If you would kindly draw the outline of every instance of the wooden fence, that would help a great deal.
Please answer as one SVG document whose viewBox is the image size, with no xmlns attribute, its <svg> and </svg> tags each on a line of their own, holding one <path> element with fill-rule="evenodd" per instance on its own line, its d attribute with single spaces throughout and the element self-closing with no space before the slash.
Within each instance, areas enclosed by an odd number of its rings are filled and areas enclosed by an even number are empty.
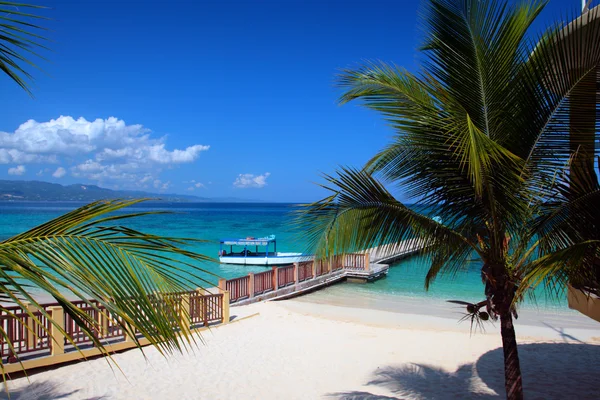
<svg viewBox="0 0 600 400">
<path fill-rule="evenodd" d="M 313 278 L 313 263 L 314 262 L 310 261 L 308 262 L 304 262 L 298 263 L 297 267 L 298 273 L 298 281 L 300 282 Z"/>
<path fill-rule="evenodd" d="M 295 275 L 296 267 L 295 265 L 291 265 L 286 267 L 280 267 L 277 272 L 278 278 L 278 288 L 282 288 L 290 285 L 295 284 L 296 280 Z"/>
<path fill-rule="evenodd" d="M 258 273 L 251 273 L 245 276 L 226 280 L 222 278 L 219 282 L 219 288 L 229 292 L 229 300 L 232 303 L 244 300 L 302 282 L 344 269 L 369 271 L 369 254 L 365 253 L 352 254 L 347 254 L 337 255 L 325 260 L 314 260 L 306 261 L 287 266 L 279 267 L 273 267 L 269 270 Z"/>
<path fill-rule="evenodd" d="M 90 337 L 72 317 L 57 303 L 41 304 L 46 314 L 29 306 L 33 317 L 17 306 L 0 306 L 0 326 L 6 334 L 0 336 L 0 354 L 6 374 L 18 370 L 50 365 L 101 354 L 101 350 L 94 346 L 94 339 L 102 342 L 108 351 L 113 351 L 136 347 L 135 342 L 126 335 L 125 331 L 116 319 L 112 317 L 105 307 L 95 301 L 76 301 L 72 303 L 91 318 L 92 323 L 86 322 L 92 329 L 94 337 Z M 204 294 L 198 290 L 171 294 L 161 297 L 151 296 L 151 300 L 155 307 L 164 307 L 167 301 L 171 310 L 175 310 L 173 317 L 183 321 L 192 331 L 210 324 L 229 322 L 229 304 L 228 293 Z M 143 345 L 148 343 L 147 339 L 139 336 L 138 341 Z M 22 361 L 23 367 L 16 362 Z"/>
<path fill-rule="evenodd" d="M 236 301 L 248 298 L 250 295 L 250 276 L 241 277 L 227 280 L 225 288 L 221 288 L 229 292 L 230 296 L 230 301 Z"/>
</svg>

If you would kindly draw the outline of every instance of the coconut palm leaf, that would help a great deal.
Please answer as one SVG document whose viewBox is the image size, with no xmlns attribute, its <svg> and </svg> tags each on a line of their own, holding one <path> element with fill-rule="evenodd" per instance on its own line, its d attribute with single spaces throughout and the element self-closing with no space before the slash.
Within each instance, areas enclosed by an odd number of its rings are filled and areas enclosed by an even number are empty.
<svg viewBox="0 0 600 400">
<path fill-rule="evenodd" d="M 547 254 L 521 266 L 521 270 L 524 275 L 519 294 L 542 285 L 548 293 L 555 296 L 564 292 L 568 283 L 577 288 L 585 289 L 589 292 L 600 295 L 600 274 L 598 274 L 598 261 L 600 257 L 600 240 L 588 240 Z"/>
<path fill-rule="evenodd" d="M 27 81 L 32 79 L 32 75 L 28 72 L 26 68 L 38 68 L 32 59 L 44 59 L 37 51 L 48 48 L 43 44 L 46 40 L 40 33 L 46 30 L 36 22 L 47 18 L 36 13 L 47 7 L 4 1 L 0 1 L 0 69 L 28 93 L 32 95 Z"/>
<path fill-rule="evenodd" d="M 598 156 L 598 148 L 594 144 L 594 132 L 598 132 L 599 122 L 596 111 L 600 105 L 600 100 L 596 95 L 600 74 L 600 48 L 597 44 L 600 33 L 600 24 L 591 22 L 600 18 L 600 7 L 596 7 L 567 25 L 559 24 L 552 27 L 536 42 L 518 75 L 520 85 L 515 86 L 511 98 L 517 98 L 521 104 L 516 103 L 511 118 L 506 121 L 509 129 L 520 129 L 522 137 L 514 139 L 516 154 L 526 160 L 526 168 L 540 178 L 559 170 L 574 153 L 579 153 L 580 158 L 591 160 Z"/>
<path fill-rule="evenodd" d="M 202 280 L 198 276 L 203 270 L 197 266 L 197 262 L 211 262 L 210 258 L 180 247 L 195 244 L 199 240 L 163 237 L 144 233 L 113 224 L 124 219 L 160 213 L 151 211 L 107 216 L 108 213 L 118 212 L 143 200 L 100 201 L 87 205 L 0 243 L 0 294 L 20 307 L 34 319 L 33 313 L 24 305 L 26 301 L 45 316 L 46 312 L 32 294 L 31 286 L 52 296 L 102 350 L 104 345 L 96 333 L 99 329 L 98 323 L 73 303 L 73 297 L 100 311 L 97 306 L 105 307 L 107 316 L 119 324 L 130 337 L 137 342 L 136 334 L 140 333 L 163 353 L 181 350 L 195 341 L 182 321 L 176 293 L 195 289 Z M 6 335 L 0 326 L 0 335 Z"/>
<path fill-rule="evenodd" d="M 323 187 L 335 194 L 321 201 L 305 206 L 300 210 L 297 221 L 297 227 L 309 245 L 308 251 L 314 251 L 322 257 L 363 250 L 370 247 L 381 246 L 381 253 L 395 254 L 400 246 L 421 246 L 423 254 L 431 260 L 431 267 L 428 273 L 426 283 L 427 287 L 437 277 L 440 272 L 452 274 L 464 269 L 465 261 L 472 253 L 480 251 L 476 244 L 459 233 L 427 216 L 410 209 L 393 197 L 389 191 L 368 172 L 347 168 L 338 172 L 337 176 L 326 177 L 329 184 Z"/>
<path fill-rule="evenodd" d="M 594 171 L 584 164 L 575 169 L 571 163 L 571 173 L 562 175 L 557 181 L 554 195 L 543 204 L 537 217 L 531 221 L 528 228 L 531 236 L 537 238 L 536 244 L 542 257 L 537 260 L 530 260 L 521 267 L 526 285 L 535 287 L 543 283 L 546 288 L 564 287 L 568 280 L 573 287 L 584 288 L 595 293 L 600 293 L 600 211 L 597 206 L 600 202 L 600 185 Z"/>
</svg>

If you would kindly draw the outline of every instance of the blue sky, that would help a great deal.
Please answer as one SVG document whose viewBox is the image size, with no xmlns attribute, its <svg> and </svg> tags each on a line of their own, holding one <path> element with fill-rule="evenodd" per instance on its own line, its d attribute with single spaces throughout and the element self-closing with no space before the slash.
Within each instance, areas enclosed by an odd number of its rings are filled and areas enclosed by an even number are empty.
<svg viewBox="0 0 600 400">
<path fill-rule="evenodd" d="M 37 1 L 52 8 L 43 14 L 53 19 L 48 22 L 51 52 L 39 63 L 45 72 L 34 72 L 34 100 L 7 78 L 0 78 L 0 179 L 42 180 L 64 184 L 93 183 L 104 187 L 187 194 L 209 197 L 233 197 L 289 202 L 316 200 L 326 194 L 313 182 L 319 182 L 321 173 L 331 172 L 339 165 L 359 166 L 386 144 L 392 133 L 379 116 L 354 104 L 338 106 L 339 89 L 334 86 L 336 73 L 342 68 L 355 67 L 365 60 L 385 60 L 415 70 L 419 40 L 418 1 L 186 1 L 71 1 Z M 545 24 L 579 8 L 580 0 L 552 0 L 540 20 Z"/>
</svg>

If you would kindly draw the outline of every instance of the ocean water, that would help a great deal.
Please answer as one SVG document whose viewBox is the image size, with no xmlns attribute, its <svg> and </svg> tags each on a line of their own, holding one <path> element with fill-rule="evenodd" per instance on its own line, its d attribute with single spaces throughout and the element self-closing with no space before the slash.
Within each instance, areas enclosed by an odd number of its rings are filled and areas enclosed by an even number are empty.
<svg viewBox="0 0 600 400">
<path fill-rule="evenodd" d="M 293 231 L 291 225 L 293 205 L 276 203 L 231 204 L 227 203 L 176 203 L 157 202 L 142 204 L 129 208 L 129 212 L 154 210 L 169 211 L 170 214 L 139 217 L 122 223 L 137 230 L 160 235 L 201 239 L 208 242 L 196 244 L 190 249 L 217 259 L 219 248 L 218 240 L 222 238 L 259 237 L 275 234 L 277 238 L 277 251 L 303 251 L 307 245 Z M 356 295 L 386 298 L 393 296 L 427 300 L 440 300 L 457 299 L 469 301 L 479 301 L 483 299 L 483 287 L 479 272 L 480 263 L 470 262 L 467 271 L 456 276 L 442 276 L 425 292 L 424 282 L 427 266 L 423 259 L 414 256 L 401 261 L 391 267 L 387 278 L 368 284 L 345 284 L 325 289 L 330 295 L 349 296 Z M 72 202 L 0 202 L 0 239 L 5 239 L 59 216 L 83 204 Z M 221 277 L 230 278 L 241 276 L 251 272 L 263 271 L 264 267 L 254 267 L 223 265 L 208 263 L 200 266 Z M 541 291 L 537 291 L 537 301 L 526 300 L 524 306 L 548 309 L 567 310 L 565 297 L 547 299 Z M 216 278 L 206 275 L 201 276 L 216 283 Z"/>
</svg>

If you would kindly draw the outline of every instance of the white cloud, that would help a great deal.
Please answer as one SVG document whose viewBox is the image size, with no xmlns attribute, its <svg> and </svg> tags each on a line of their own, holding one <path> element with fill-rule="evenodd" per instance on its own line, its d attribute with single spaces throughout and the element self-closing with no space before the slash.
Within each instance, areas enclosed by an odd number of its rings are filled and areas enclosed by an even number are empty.
<svg viewBox="0 0 600 400">
<path fill-rule="evenodd" d="M 61 178 L 65 176 L 66 175 L 66 171 L 65 168 L 61 167 L 58 167 L 54 173 L 51 175 L 56 178 Z"/>
<path fill-rule="evenodd" d="M 163 182 L 157 178 L 153 183 L 153 187 L 161 191 L 167 190 L 171 185 L 171 181 Z"/>
<path fill-rule="evenodd" d="M 17 167 L 9 168 L 8 170 L 8 174 L 11 175 L 15 175 L 19 176 L 24 174 L 26 171 L 26 167 L 23 165 L 18 165 Z"/>
<path fill-rule="evenodd" d="M 210 146 L 194 144 L 181 149 L 167 149 L 166 137 L 152 137 L 151 131 L 139 124 L 127 125 L 124 121 L 114 117 L 89 121 L 84 118 L 75 119 L 69 116 L 62 116 L 46 122 L 27 121 L 12 133 L 0 132 L 0 164 L 31 164 L 36 163 L 69 164 L 73 176 L 85 178 L 107 184 L 114 184 L 118 181 L 122 187 L 146 187 L 158 178 L 163 169 L 173 167 L 179 164 L 195 162 L 202 151 L 208 150 Z"/>
<path fill-rule="evenodd" d="M 12 149 L 2 148 L 4 146 L 0 140 L 0 164 L 21 163 L 56 163 L 58 158 L 54 155 L 43 155 L 26 153 L 16 149 Z M 0 132 L 0 138 L 1 136 L 3 132 Z"/>
<path fill-rule="evenodd" d="M 194 181 L 196 180 L 191 180 L 193 181 L 189 181 L 194 184 L 186 189 L 189 191 L 194 191 L 195 189 L 204 188 L 205 186 L 205 185 L 199 182 Z"/>
<path fill-rule="evenodd" d="M 235 187 L 242 188 L 261 188 L 267 185 L 266 179 L 270 176 L 269 171 L 261 175 L 247 174 L 239 174 L 233 184 Z"/>
</svg>

